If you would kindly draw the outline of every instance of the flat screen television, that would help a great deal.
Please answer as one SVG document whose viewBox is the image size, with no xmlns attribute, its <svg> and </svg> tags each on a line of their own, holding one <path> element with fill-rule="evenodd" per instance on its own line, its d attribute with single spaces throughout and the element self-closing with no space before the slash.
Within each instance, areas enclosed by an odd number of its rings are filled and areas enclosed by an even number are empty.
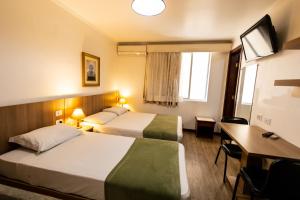
<svg viewBox="0 0 300 200">
<path fill-rule="evenodd" d="M 246 61 L 249 61 L 257 59 L 268 56 L 274 54 L 278 52 L 276 31 L 274 27 L 272 24 L 271 19 L 269 15 L 266 15 L 254 25 L 244 33 L 240 36 L 245 55 Z"/>
</svg>

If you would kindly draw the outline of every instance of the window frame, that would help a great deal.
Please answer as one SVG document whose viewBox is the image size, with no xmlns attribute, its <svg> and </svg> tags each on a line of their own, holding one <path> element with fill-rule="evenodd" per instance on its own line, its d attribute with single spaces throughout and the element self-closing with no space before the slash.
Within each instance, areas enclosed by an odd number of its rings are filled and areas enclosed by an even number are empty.
<svg viewBox="0 0 300 200">
<path fill-rule="evenodd" d="M 188 90 L 188 96 L 187 98 L 183 97 L 183 101 L 198 102 L 208 102 L 208 92 L 210 77 L 211 64 L 212 52 L 201 52 L 203 53 L 207 53 L 209 54 L 208 59 L 208 63 L 207 67 L 208 67 L 206 78 L 206 82 L 205 95 L 204 99 L 191 99 L 190 96 L 191 88 L 191 84 L 193 72 L 192 67 L 193 69 L 193 59 L 194 53 L 202 53 L 200 52 L 181 52 L 184 53 L 189 53 L 191 54 L 190 71 L 189 79 Z"/>
</svg>

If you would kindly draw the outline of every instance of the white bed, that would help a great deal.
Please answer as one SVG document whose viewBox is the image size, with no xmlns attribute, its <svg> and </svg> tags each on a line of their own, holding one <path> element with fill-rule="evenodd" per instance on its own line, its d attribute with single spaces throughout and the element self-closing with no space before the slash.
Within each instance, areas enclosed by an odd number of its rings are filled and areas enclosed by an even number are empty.
<svg viewBox="0 0 300 200">
<path fill-rule="evenodd" d="M 74 138 L 43 153 L 38 155 L 28 150 L 21 148 L 11 151 L 0 156 L 0 174 L 9 178 L 20 180 L 36 186 L 41 186 L 65 193 L 70 193 L 80 195 L 88 198 L 95 199 L 104 200 L 104 182 L 109 174 L 127 152 L 135 140 L 134 138 L 101 134 L 87 133 Z M 188 185 L 185 162 L 185 156 L 183 144 L 179 144 L 179 163 L 180 175 L 181 199 L 188 199 L 190 194 Z"/>
<path fill-rule="evenodd" d="M 97 124 L 95 123 L 83 122 L 83 125 L 90 125 L 94 127 L 94 132 L 104 133 L 108 134 L 119 135 L 138 138 L 142 138 L 143 136 L 143 131 L 150 123 L 154 118 L 157 115 L 155 114 L 136 112 L 131 112 L 129 111 L 117 117 L 103 125 Z M 178 141 L 181 141 L 183 136 L 182 129 L 182 120 L 181 116 L 178 116 L 177 131 L 177 135 Z"/>
</svg>

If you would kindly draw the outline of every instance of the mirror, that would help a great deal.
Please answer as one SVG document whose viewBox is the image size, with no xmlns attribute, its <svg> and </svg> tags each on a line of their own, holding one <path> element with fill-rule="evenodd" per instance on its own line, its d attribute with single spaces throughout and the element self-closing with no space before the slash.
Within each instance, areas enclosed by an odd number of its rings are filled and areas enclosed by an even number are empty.
<svg viewBox="0 0 300 200">
<path fill-rule="evenodd" d="M 236 117 L 241 117 L 247 119 L 249 122 L 251 117 L 252 103 L 254 94 L 255 86 L 257 71 L 257 64 L 250 64 L 252 65 L 248 65 L 241 67 L 239 75 L 239 83 L 238 88 L 236 105 L 235 114 Z"/>
</svg>

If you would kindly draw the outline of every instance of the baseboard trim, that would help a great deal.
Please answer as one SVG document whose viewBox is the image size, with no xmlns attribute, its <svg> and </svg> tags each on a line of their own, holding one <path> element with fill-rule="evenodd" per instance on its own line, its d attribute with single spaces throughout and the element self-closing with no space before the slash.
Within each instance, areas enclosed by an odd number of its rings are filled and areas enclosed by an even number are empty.
<svg viewBox="0 0 300 200">
<path fill-rule="evenodd" d="M 214 135 L 219 136 L 221 135 L 221 132 L 214 132 Z"/>
<path fill-rule="evenodd" d="M 183 128 L 183 131 L 188 132 L 195 132 L 195 129 L 191 129 Z"/>
<path fill-rule="evenodd" d="M 191 129 L 183 128 L 183 130 L 184 132 L 195 133 L 196 130 L 195 129 Z M 220 132 L 214 132 L 213 135 L 218 136 L 222 135 L 221 134 Z"/>
</svg>

